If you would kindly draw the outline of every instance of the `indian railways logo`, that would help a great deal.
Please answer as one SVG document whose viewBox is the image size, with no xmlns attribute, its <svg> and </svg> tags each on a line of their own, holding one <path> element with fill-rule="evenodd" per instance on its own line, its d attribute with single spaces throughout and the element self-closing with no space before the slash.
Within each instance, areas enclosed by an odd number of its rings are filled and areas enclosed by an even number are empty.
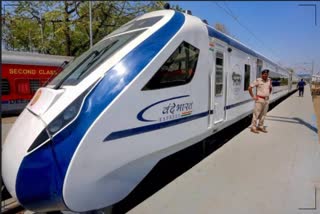
<svg viewBox="0 0 320 214">
<path fill-rule="evenodd" d="M 151 122 L 156 121 L 163 122 L 191 115 L 192 114 L 193 106 L 193 102 L 188 99 L 188 100 L 181 101 L 183 100 L 176 101 L 172 101 L 174 100 L 189 97 L 189 95 L 185 95 L 183 96 L 175 97 L 163 100 L 160 101 L 150 105 L 139 112 L 137 116 L 137 119 L 144 122 Z M 145 119 L 149 117 L 154 118 L 156 117 L 158 119 Z"/>
<path fill-rule="evenodd" d="M 34 96 L 32 100 L 30 105 L 32 106 L 33 105 L 38 101 L 40 97 L 42 92 L 40 88 Z"/>
</svg>

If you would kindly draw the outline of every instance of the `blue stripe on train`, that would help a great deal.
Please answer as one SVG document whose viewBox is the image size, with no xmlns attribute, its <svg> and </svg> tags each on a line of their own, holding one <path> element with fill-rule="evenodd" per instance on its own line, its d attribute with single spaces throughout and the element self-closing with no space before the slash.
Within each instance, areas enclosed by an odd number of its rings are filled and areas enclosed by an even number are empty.
<svg viewBox="0 0 320 214">
<path fill-rule="evenodd" d="M 140 127 L 124 130 L 113 132 L 104 139 L 104 141 L 108 141 L 126 137 L 143 133 L 160 129 L 169 127 L 187 122 L 204 117 L 208 116 L 209 115 L 209 111 L 207 111 L 201 113 L 185 117 L 174 120 L 169 121 Z M 210 113 L 212 112 L 211 110 Z"/>
<path fill-rule="evenodd" d="M 90 126 L 102 112 L 120 93 L 143 69 L 162 49 L 175 34 L 177 33 L 184 23 L 185 19 L 183 13 L 175 12 L 174 16 L 162 27 L 130 52 L 116 65 L 108 71 L 104 77 L 90 93 L 86 99 L 79 115 L 74 122 L 67 127 L 53 138 L 53 143 L 42 147 L 35 152 L 24 158 L 20 167 L 17 177 L 16 190 L 19 201 L 24 206 L 35 211 L 50 207 L 60 207 L 63 200 L 62 190 L 65 177 L 70 162 L 78 145 Z M 127 72 L 119 72 L 120 67 L 125 68 Z M 54 165 L 58 162 L 58 166 Z"/>
<path fill-rule="evenodd" d="M 213 114 L 213 110 L 212 110 L 204 112 L 182 118 L 165 122 L 153 124 L 129 129 L 113 132 L 107 136 L 104 140 L 105 141 L 115 140 L 118 139 L 135 135 L 147 132 L 156 130 L 173 126 L 177 125 L 197 119 L 208 116 L 209 114 Z M 249 102 L 254 102 L 250 99 L 244 101 L 229 105 L 224 107 L 225 111 L 235 107 L 245 104 Z M 159 103 L 159 102 L 156 103 L 150 106 L 152 106 Z M 173 98 L 165 100 L 165 101 L 170 100 Z M 142 118 L 142 114 L 141 113 L 140 118 Z M 186 96 L 181 96 L 181 97 L 185 97 Z M 146 121 L 150 121 L 148 120 L 143 120 Z"/>
<path fill-rule="evenodd" d="M 208 116 L 210 114 L 208 113 L 213 114 L 213 110 L 210 110 L 210 113 L 209 111 L 200 113 L 195 115 L 189 116 L 182 118 L 165 122 L 144 126 L 113 132 L 107 136 L 104 140 L 104 141 L 108 141 L 118 139 L 135 135 L 155 130 L 169 127 L 187 122 L 204 117 Z M 226 106 L 223 108 L 226 110 L 245 104 L 252 101 L 252 99 L 248 100 L 246 100 L 241 102 Z"/>
<path fill-rule="evenodd" d="M 226 106 L 225 105 L 225 110 L 228 110 L 235 107 L 245 104 L 249 102 L 253 102 L 253 100 L 251 99 L 247 99 L 249 100 L 246 100 L 236 103 Z"/>
</svg>

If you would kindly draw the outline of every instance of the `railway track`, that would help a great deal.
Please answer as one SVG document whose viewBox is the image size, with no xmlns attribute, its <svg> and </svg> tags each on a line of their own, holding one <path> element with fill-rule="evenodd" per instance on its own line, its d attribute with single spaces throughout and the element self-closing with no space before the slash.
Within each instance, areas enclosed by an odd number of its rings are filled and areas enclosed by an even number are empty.
<svg viewBox="0 0 320 214">
<path fill-rule="evenodd" d="M 11 214 L 12 213 L 17 213 L 23 211 L 24 209 L 19 203 L 16 199 L 12 198 L 11 196 L 3 184 L 2 183 L 1 190 L 1 213 Z"/>
</svg>

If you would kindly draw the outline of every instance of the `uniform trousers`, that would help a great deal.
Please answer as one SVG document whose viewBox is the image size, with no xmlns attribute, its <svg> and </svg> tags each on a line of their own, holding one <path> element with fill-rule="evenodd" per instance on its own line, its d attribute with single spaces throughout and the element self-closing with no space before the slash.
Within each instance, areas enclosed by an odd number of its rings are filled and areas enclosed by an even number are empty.
<svg viewBox="0 0 320 214">
<path fill-rule="evenodd" d="M 304 88 L 302 87 L 303 88 L 299 88 L 299 96 L 303 96 L 304 94 Z"/>
<path fill-rule="evenodd" d="M 264 128 L 264 123 L 265 117 L 267 113 L 269 105 L 269 100 L 264 100 L 266 99 L 259 98 L 259 99 L 255 101 L 255 106 L 253 111 L 252 126 L 250 127 L 255 128 L 256 128 L 257 122 L 257 120 L 259 120 L 258 125 L 259 128 Z"/>
</svg>

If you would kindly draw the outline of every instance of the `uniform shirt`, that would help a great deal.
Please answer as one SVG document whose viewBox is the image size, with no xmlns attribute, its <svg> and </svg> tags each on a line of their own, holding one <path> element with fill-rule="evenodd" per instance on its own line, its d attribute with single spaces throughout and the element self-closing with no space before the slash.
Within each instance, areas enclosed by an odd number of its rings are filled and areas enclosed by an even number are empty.
<svg viewBox="0 0 320 214">
<path fill-rule="evenodd" d="M 302 89 L 303 87 L 304 89 L 305 83 L 304 81 L 303 81 L 299 81 L 298 84 L 298 88 Z"/>
<path fill-rule="evenodd" d="M 270 94 L 270 90 L 272 87 L 271 80 L 272 79 L 268 78 L 267 81 L 265 81 L 261 78 L 257 78 L 256 80 L 252 82 L 250 86 L 253 87 L 251 88 L 257 87 L 257 95 L 260 96 L 268 97 Z"/>
</svg>

